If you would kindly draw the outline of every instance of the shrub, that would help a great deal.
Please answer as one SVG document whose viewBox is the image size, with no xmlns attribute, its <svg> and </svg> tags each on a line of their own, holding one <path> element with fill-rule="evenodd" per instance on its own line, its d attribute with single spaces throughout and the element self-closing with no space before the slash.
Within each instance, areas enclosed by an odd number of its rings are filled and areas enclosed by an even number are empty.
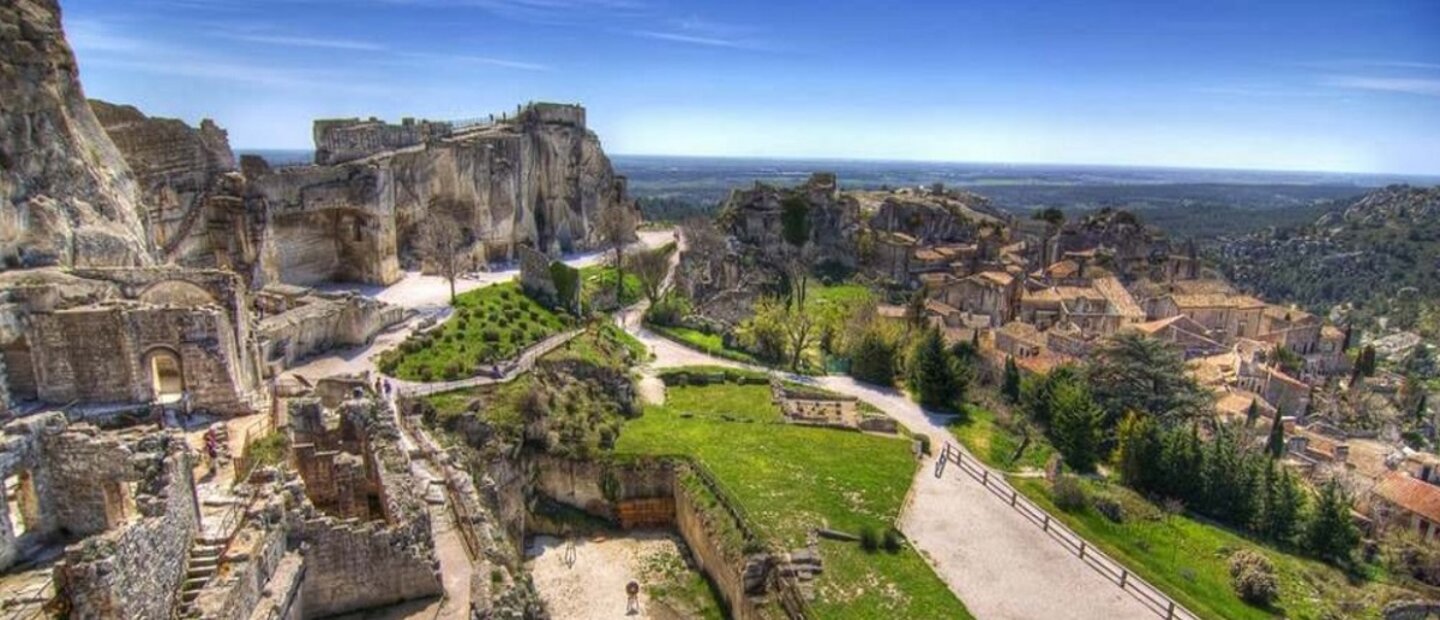
<svg viewBox="0 0 1440 620">
<path fill-rule="evenodd" d="M 1055 480 L 1051 490 L 1052 498 L 1056 506 L 1067 512 L 1073 512 L 1084 509 L 1089 502 L 1085 491 L 1078 478 L 1072 475 L 1061 475 Z"/>
<path fill-rule="evenodd" d="M 899 530 L 892 528 L 886 530 L 883 539 L 884 548 L 891 553 L 897 553 L 903 548 L 903 540 Z"/>
<path fill-rule="evenodd" d="M 447 363 L 442 374 L 446 380 L 455 380 L 460 378 L 463 376 L 465 369 L 463 363 L 459 360 L 452 360 L 451 362 Z"/>
<path fill-rule="evenodd" d="M 875 552 L 880 548 L 881 542 L 881 536 L 873 526 L 867 524 L 861 527 L 859 535 L 861 547 L 868 552 Z"/>
<path fill-rule="evenodd" d="M 1125 520 L 1125 510 L 1123 504 L 1115 497 L 1108 495 L 1099 495 L 1094 498 L 1092 504 L 1096 511 L 1114 523 L 1123 523 Z"/>
<path fill-rule="evenodd" d="M 494 343 L 499 342 L 500 338 L 500 332 L 494 328 L 486 328 L 482 333 L 482 338 L 485 342 Z"/>
<path fill-rule="evenodd" d="M 1273 602 L 1278 593 L 1278 584 L 1273 565 L 1266 556 L 1251 550 L 1243 549 L 1231 554 L 1229 561 L 1232 588 L 1240 598 L 1254 605 L 1264 606 Z"/>
</svg>

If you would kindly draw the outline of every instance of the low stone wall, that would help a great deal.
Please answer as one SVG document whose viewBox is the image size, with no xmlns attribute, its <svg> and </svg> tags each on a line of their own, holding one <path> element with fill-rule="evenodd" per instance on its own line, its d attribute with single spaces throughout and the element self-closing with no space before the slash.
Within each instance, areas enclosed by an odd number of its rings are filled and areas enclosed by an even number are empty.
<svg viewBox="0 0 1440 620">
<path fill-rule="evenodd" d="M 369 342 L 377 333 L 404 320 L 407 312 L 403 308 L 356 295 L 315 295 L 306 296 L 304 305 L 264 319 L 260 324 L 258 332 L 265 344 L 261 354 L 267 362 L 279 362 L 287 369 L 303 358 L 335 348 L 359 345 Z"/>
<path fill-rule="evenodd" d="M 1440 601 L 1416 601 L 1398 602 L 1387 605 L 1383 611 L 1383 620 L 1423 620 L 1440 617 Z"/>
<path fill-rule="evenodd" d="M 141 482 L 146 493 L 137 496 L 136 503 L 141 516 L 137 522 L 88 539 L 66 549 L 64 558 L 55 570 L 55 579 L 60 598 L 70 603 L 69 616 L 79 618 L 170 618 L 186 575 L 188 553 L 198 528 L 198 509 L 193 491 L 192 465 L 188 454 L 173 443 L 164 447 L 169 452 L 156 455 L 154 466 L 158 472 L 153 479 Z M 179 442 L 173 436 L 168 442 Z"/>
<path fill-rule="evenodd" d="M 322 617 L 394 604 L 408 600 L 437 596 L 443 593 L 436 562 L 430 548 L 415 537 L 419 526 L 384 526 L 376 522 L 363 523 L 326 517 L 292 524 L 290 546 L 309 545 L 304 554 L 306 574 L 301 591 L 303 617 Z M 427 541 L 429 537 L 428 520 L 417 520 Z"/>
<path fill-rule="evenodd" d="M 303 606 L 302 591 L 305 575 L 305 565 L 303 556 L 298 552 L 290 552 L 284 554 L 266 585 L 248 618 L 252 620 L 301 620 Z"/>
</svg>

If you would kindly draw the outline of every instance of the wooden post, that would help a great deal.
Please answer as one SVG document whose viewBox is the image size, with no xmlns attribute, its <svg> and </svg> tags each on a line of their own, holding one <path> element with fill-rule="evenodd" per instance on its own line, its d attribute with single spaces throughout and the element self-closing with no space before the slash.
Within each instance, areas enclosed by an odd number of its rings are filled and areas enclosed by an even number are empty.
<svg viewBox="0 0 1440 620">
<path fill-rule="evenodd" d="M 1172 599 L 1169 603 L 1166 616 L 1166 620 L 1172 620 L 1174 616 L 1175 603 Z"/>
<path fill-rule="evenodd" d="M 1050 515 L 1046 514 L 1043 523 L 1042 530 L 1048 532 L 1048 528 L 1050 521 Z"/>
<path fill-rule="evenodd" d="M 1080 544 L 1079 557 L 1083 560 L 1085 556 L 1086 546 L 1086 542 L 1082 539 Z"/>
<path fill-rule="evenodd" d="M 982 486 L 988 485 L 988 469 L 982 469 Z"/>
<path fill-rule="evenodd" d="M 1122 574 L 1120 582 L 1120 586 L 1123 590 L 1126 586 L 1128 579 L 1128 570 L 1122 569 Z"/>
<path fill-rule="evenodd" d="M 1018 497 L 1018 492 L 1012 489 L 1012 497 L 1010 503 L 1011 507 L 1015 507 Z"/>
</svg>

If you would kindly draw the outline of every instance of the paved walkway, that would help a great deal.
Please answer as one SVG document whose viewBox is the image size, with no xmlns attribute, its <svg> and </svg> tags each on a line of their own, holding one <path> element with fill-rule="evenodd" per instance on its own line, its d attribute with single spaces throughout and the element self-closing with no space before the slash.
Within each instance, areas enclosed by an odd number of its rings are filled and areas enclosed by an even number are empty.
<svg viewBox="0 0 1440 620">
<path fill-rule="evenodd" d="M 925 457 L 913 481 L 910 497 L 900 517 L 900 528 L 977 618 L 984 620 L 1051 618 L 1110 620 L 1125 619 L 1154 620 L 1155 614 L 1072 554 L 968 476 L 950 466 L 942 479 L 934 476 L 935 455 Z M 867 401 L 914 431 L 930 435 L 935 446 L 954 438 L 944 426 L 944 417 L 928 413 L 896 390 L 875 388 L 845 376 L 809 377 L 779 373 L 785 379 L 811 384 Z M 647 372 L 666 367 L 705 365 L 771 370 L 714 357 L 674 342 L 639 326 L 630 329 L 656 355 Z"/>
</svg>

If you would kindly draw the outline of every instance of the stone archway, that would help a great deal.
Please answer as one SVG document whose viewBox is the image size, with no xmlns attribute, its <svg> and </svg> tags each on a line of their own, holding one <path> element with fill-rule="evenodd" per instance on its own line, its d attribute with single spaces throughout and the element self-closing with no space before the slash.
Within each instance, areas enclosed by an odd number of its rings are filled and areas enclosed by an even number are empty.
<svg viewBox="0 0 1440 620">
<path fill-rule="evenodd" d="M 164 347 L 157 347 L 146 353 L 145 360 L 145 366 L 148 370 L 153 399 L 161 403 L 169 403 L 179 401 L 185 389 L 185 379 L 180 356 L 174 350 Z"/>
</svg>

